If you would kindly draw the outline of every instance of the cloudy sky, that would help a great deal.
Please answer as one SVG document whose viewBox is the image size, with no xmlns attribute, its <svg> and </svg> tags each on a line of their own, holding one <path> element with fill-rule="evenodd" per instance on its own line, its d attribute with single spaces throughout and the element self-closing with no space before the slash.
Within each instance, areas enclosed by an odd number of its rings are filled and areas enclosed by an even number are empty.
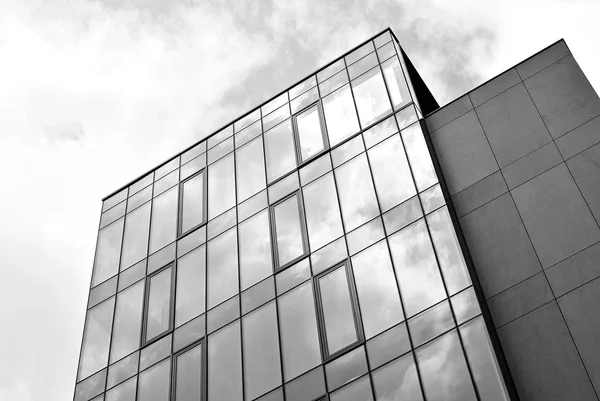
<svg viewBox="0 0 600 401">
<path fill-rule="evenodd" d="M 0 220 L 0 401 L 65 401 L 72 396 L 102 197 L 256 105 L 372 35 L 390 25 L 441 105 L 563 37 L 595 88 L 600 90 L 600 56 L 597 30 L 600 2 L 591 0 L 447 1 L 402 0 L 328 1 L 140 0 L 0 0 L 0 166 L 2 173 Z"/>
</svg>

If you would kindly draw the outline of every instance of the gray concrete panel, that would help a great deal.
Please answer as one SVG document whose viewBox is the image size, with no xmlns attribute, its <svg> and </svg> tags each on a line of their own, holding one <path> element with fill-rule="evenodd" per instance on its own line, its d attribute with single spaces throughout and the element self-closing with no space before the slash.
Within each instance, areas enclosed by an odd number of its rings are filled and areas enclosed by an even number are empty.
<svg viewBox="0 0 600 401">
<path fill-rule="evenodd" d="M 507 193 L 459 219 L 469 251 L 472 257 L 478 277 L 483 289 L 485 297 L 489 298 L 535 274 L 541 272 L 541 267 L 510 195 Z"/>
<path fill-rule="evenodd" d="M 504 167 L 553 140 L 547 130 L 523 84 L 518 84 L 475 109 L 500 166 Z"/>
<path fill-rule="evenodd" d="M 458 217 L 461 217 L 488 202 L 509 191 L 501 173 L 498 171 L 483 179 L 463 190 L 452 197 L 452 202 Z"/>
<path fill-rule="evenodd" d="M 461 97 L 437 110 L 425 119 L 426 124 L 429 131 L 431 133 L 450 122 L 469 111 L 473 109 L 471 102 L 468 95 L 465 95 Z"/>
<path fill-rule="evenodd" d="M 596 219 L 596 221 L 600 221 L 600 144 L 598 144 L 567 161 L 567 165 L 583 195 L 589 207 Z"/>
<path fill-rule="evenodd" d="M 523 80 L 529 77 L 547 67 L 566 56 L 570 54 L 569 50 L 565 42 L 561 40 L 555 44 L 516 66 L 516 69 Z"/>
<path fill-rule="evenodd" d="M 521 82 L 521 80 L 516 70 L 513 68 L 487 82 L 469 93 L 472 104 L 476 107 L 517 84 Z"/>
<path fill-rule="evenodd" d="M 600 231 L 565 165 L 561 164 L 523 184 L 512 191 L 515 202 L 543 266 L 547 268 L 600 240 Z"/>
<path fill-rule="evenodd" d="M 513 189 L 518 186 L 557 165 L 561 163 L 563 160 L 554 142 L 550 142 L 526 156 L 507 166 L 502 171 L 505 179 L 510 189 Z"/>
<path fill-rule="evenodd" d="M 521 401 L 561 401 L 570 400 L 585 401 L 598 400 L 575 347 L 556 303 L 553 301 L 498 329 L 498 334 Z"/>
<path fill-rule="evenodd" d="M 556 297 L 558 297 L 576 288 L 581 285 L 594 279 L 600 276 L 600 243 L 591 246 L 550 268 L 546 270 L 547 277 L 554 292 Z"/>
<path fill-rule="evenodd" d="M 600 116 L 599 116 L 557 139 L 556 143 L 562 155 L 566 159 L 568 159 L 590 147 L 600 142 Z"/>
<path fill-rule="evenodd" d="M 568 56 L 526 80 L 524 82 L 552 136 L 556 139 L 600 114 L 600 100 L 592 87 L 572 56 Z"/>
<path fill-rule="evenodd" d="M 491 174 L 499 169 L 481 126 L 474 111 L 471 111 L 439 129 L 431 134 L 431 139 L 440 163 L 450 194 L 453 195 Z"/>
</svg>

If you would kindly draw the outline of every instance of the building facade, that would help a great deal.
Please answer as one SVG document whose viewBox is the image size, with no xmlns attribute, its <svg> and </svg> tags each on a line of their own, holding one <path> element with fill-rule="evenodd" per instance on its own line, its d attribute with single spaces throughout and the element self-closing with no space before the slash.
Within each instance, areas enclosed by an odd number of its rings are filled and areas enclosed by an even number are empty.
<svg viewBox="0 0 600 401">
<path fill-rule="evenodd" d="M 596 341 L 589 332 L 600 325 L 594 309 L 594 272 L 600 273 L 595 242 L 599 242 L 600 176 L 597 171 L 600 153 L 591 146 L 600 141 L 600 103 L 562 41 L 440 109 L 390 30 L 386 30 L 103 200 L 74 399 L 78 401 L 224 401 L 596 399 L 593 370 Z"/>
</svg>

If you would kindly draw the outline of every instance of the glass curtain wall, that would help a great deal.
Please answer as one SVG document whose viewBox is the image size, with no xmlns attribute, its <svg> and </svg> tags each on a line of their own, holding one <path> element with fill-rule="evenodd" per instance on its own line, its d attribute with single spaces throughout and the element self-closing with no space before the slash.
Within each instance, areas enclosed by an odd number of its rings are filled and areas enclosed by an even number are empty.
<svg viewBox="0 0 600 401">
<path fill-rule="evenodd" d="M 508 398 L 467 269 L 431 159 L 394 41 L 388 30 L 104 201 L 75 392 L 75 401 L 196 401 L 426 400 L 504 400 Z"/>
</svg>

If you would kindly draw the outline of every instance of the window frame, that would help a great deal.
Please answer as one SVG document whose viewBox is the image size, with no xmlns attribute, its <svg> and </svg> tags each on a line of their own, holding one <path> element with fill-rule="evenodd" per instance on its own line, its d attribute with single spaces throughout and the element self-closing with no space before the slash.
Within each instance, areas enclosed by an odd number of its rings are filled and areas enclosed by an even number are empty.
<svg viewBox="0 0 600 401">
<path fill-rule="evenodd" d="M 146 276 L 145 281 L 142 324 L 140 347 L 139 350 L 161 339 L 171 333 L 174 329 L 175 300 L 176 278 L 176 261 L 171 261 L 156 271 Z M 168 328 L 161 333 L 157 334 L 152 339 L 147 339 L 148 310 L 152 278 L 169 269 L 171 267 L 171 279 L 169 291 L 169 315 Z"/>
<path fill-rule="evenodd" d="M 285 196 L 273 204 L 269 205 L 269 219 L 271 243 L 271 250 L 273 258 L 273 264 L 274 274 L 282 271 L 306 257 L 310 254 L 306 221 L 304 210 L 304 206 L 301 188 L 300 188 Z M 279 255 L 277 231 L 276 223 L 275 208 L 293 197 L 296 197 L 298 208 L 298 212 L 302 244 L 304 252 L 302 254 L 280 266 L 279 261 Z"/>
<path fill-rule="evenodd" d="M 200 347 L 201 353 L 201 357 L 200 362 L 201 366 L 200 385 L 200 401 L 206 401 L 208 397 L 207 392 L 207 368 L 208 370 L 207 361 L 207 335 L 176 352 L 171 355 L 171 387 L 170 396 L 172 401 L 176 401 L 177 381 L 177 358 L 189 351 L 197 347 Z"/>
<path fill-rule="evenodd" d="M 208 218 L 208 180 L 207 167 L 204 168 L 179 182 L 178 214 L 177 221 L 177 240 L 189 234 L 202 226 L 207 224 Z M 185 231 L 182 231 L 183 223 L 184 193 L 184 184 L 200 175 L 203 175 L 202 190 L 203 188 L 202 201 L 202 218 L 201 222 Z"/>
<path fill-rule="evenodd" d="M 350 261 L 348 258 L 343 261 L 335 264 L 313 277 L 312 281 L 314 294 L 315 310 L 316 308 L 318 330 L 320 339 L 322 359 L 324 364 L 332 360 L 365 343 L 365 339 L 356 287 Z M 322 301 L 319 280 L 323 277 L 331 273 L 340 268 L 346 269 L 346 277 L 350 299 L 350 304 L 352 311 L 355 330 L 357 338 L 356 341 L 329 355 L 327 340 L 324 311 Z"/>
<path fill-rule="evenodd" d="M 301 167 L 322 155 L 330 149 L 327 130 L 325 122 L 325 117 L 321 98 L 303 108 L 291 116 L 292 122 L 292 127 L 296 152 L 297 169 L 301 168 Z M 302 157 L 302 150 L 300 132 L 298 126 L 297 117 L 314 107 L 316 107 L 319 120 L 319 125 L 321 129 L 321 134 L 323 141 L 323 149 L 311 156 L 304 161 Z"/>
</svg>

